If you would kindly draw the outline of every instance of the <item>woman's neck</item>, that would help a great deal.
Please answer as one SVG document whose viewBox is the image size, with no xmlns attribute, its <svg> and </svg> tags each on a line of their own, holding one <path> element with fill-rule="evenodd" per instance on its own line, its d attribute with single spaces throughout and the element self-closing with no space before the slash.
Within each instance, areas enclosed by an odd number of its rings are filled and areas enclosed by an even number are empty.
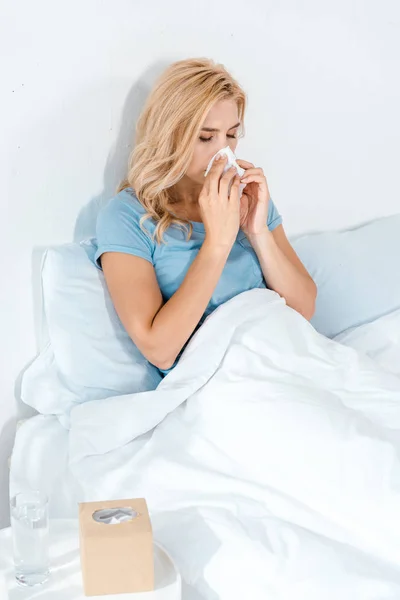
<svg viewBox="0 0 400 600">
<path fill-rule="evenodd" d="M 173 197 L 177 203 L 187 206 L 194 205 L 198 204 L 198 199 L 202 188 L 202 184 L 200 184 L 184 176 L 177 184 L 172 187 L 171 192 Z"/>
<path fill-rule="evenodd" d="M 203 186 L 184 177 L 174 186 L 170 189 L 171 199 L 171 210 L 177 217 L 187 219 L 193 221 L 201 221 L 199 205 L 198 199 Z"/>
</svg>

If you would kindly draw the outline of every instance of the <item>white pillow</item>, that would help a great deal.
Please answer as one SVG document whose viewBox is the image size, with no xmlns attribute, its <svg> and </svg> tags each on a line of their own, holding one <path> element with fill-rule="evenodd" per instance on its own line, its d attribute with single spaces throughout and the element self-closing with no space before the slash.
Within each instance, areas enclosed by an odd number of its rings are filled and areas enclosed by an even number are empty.
<svg viewBox="0 0 400 600">
<path fill-rule="evenodd" d="M 353 229 L 305 235 L 290 241 L 318 286 L 318 294 L 315 314 L 311 322 L 318 331 L 329 337 L 333 337 L 349 328 L 373 321 L 377 318 L 400 308 L 400 214 L 379 219 Z"/>
<path fill-rule="evenodd" d="M 42 268 L 42 281 L 44 312 L 50 342 L 25 372 L 22 382 L 22 400 L 43 414 L 67 414 L 71 407 L 77 403 L 124 394 L 155 389 L 161 380 L 160 372 L 147 361 L 133 343 L 121 323 L 115 311 L 101 271 L 93 263 L 95 247 L 90 239 L 80 244 L 73 243 L 51 248 L 46 251 Z"/>
</svg>

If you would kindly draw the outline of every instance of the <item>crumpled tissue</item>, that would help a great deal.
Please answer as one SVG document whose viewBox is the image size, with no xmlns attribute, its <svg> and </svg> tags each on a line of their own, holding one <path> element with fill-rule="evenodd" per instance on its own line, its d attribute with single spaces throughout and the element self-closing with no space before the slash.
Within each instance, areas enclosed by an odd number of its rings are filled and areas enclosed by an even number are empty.
<svg viewBox="0 0 400 600">
<path fill-rule="evenodd" d="M 235 167 L 240 177 L 242 177 L 245 171 L 246 170 L 242 168 L 237 164 L 235 155 L 229 146 L 226 147 L 218 151 L 212 158 L 209 163 L 204 175 L 206 177 L 215 159 L 219 155 L 224 154 L 228 157 L 223 171 L 224 174 L 230 167 Z M 246 186 L 246 184 L 240 184 L 239 189 L 239 198 L 242 196 L 243 190 Z M 228 193 L 229 195 L 231 185 L 230 183 Z"/>
</svg>

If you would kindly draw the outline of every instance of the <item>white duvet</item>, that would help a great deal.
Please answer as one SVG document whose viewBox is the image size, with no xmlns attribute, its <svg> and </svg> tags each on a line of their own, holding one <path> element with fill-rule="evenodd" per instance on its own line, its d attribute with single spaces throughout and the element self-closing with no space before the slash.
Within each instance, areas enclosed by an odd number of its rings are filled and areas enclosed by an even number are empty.
<svg viewBox="0 0 400 600">
<path fill-rule="evenodd" d="M 69 470 L 80 489 L 80 501 L 145 496 L 150 506 L 155 535 L 174 556 L 185 582 L 183 600 L 388 600 L 400 597 L 400 311 L 340 337 L 340 343 L 326 339 L 272 291 L 254 290 L 241 294 L 215 311 L 193 338 L 177 367 L 166 377 L 155 391 L 80 404 L 70 412 Z"/>
</svg>

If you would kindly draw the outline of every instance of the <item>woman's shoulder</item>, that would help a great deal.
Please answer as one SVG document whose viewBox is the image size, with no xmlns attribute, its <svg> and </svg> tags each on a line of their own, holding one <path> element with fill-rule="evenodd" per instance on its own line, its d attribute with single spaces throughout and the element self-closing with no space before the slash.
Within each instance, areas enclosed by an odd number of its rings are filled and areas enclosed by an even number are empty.
<svg viewBox="0 0 400 600">
<path fill-rule="evenodd" d="M 141 223 L 141 217 L 145 215 L 146 211 L 130 187 L 119 192 L 106 203 L 97 215 L 96 228 L 96 239 L 97 249 L 95 257 L 97 266 L 101 268 L 100 257 L 105 252 L 122 252 L 142 257 L 151 262 L 154 248 L 154 242 L 151 235 L 152 227 L 149 219 Z"/>
<path fill-rule="evenodd" d="M 135 235 L 141 237 L 149 237 L 147 234 L 151 237 L 154 231 L 155 227 L 152 219 L 141 220 L 146 214 L 146 210 L 136 196 L 132 188 L 125 188 L 107 201 L 99 211 L 96 220 L 96 229 L 97 237 L 100 238 L 113 234 L 117 237 L 123 232 L 130 232 Z"/>
<path fill-rule="evenodd" d="M 135 194 L 132 188 L 128 187 L 120 191 L 114 196 L 107 201 L 100 211 L 99 215 L 106 213 L 108 217 L 123 215 L 129 216 L 135 220 L 139 219 L 146 213 L 145 209 Z"/>
<path fill-rule="evenodd" d="M 106 228 L 107 230 L 112 229 L 117 229 L 126 228 L 140 230 L 143 235 L 146 235 L 143 228 L 151 234 L 154 232 L 155 224 L 151 218 L 144 220 L 141 224 L 141 219 L 146 213 L 145 207 L 141 203 L 135 194 L 133 188 L 127 187 L 108 200 L 100 210 L 97 217 L 97 230 Z"/>
</svg>

